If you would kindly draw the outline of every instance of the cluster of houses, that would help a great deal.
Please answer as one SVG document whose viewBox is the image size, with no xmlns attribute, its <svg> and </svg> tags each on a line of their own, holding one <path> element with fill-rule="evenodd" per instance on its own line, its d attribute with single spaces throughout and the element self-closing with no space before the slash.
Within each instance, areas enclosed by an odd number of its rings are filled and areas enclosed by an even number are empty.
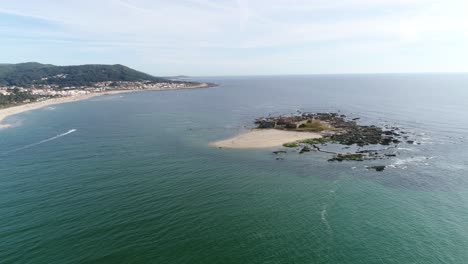
<svg viewBox="0 0 468 264">
<path fill-rule="evenodd" d="M 19 92 L 30 93 L 28 94 L 47 97 L 64 96 L 73 96 L 87 94 L 91 92 L 87 90 L 76 89 L 74 90 L 58 90 L 50 88 L 28 88 L 18 87 L 12 86 L 14 87 L 0 87 L 0 94 L 6 96 L 12 94 L 14 89 L 18 89 Z"/>
<path fill-rule="evenodd" d="M 58 74 L 56 75 L 51 77 L 52 78 L 61 79 L 65 79 L 67 76 L 67 74 Z M 40 79 L 43 81 L 48 80 L 49 78 L 49 77 L 45 77 Z"/>
<path fill-rule="evenodd" d="M 177 89 L 184 88 L 190 85 L 190 83 L 167 82 L 157 82 L 159 83 L 148 81 L 106 81 L 104 82 L 98 82 L 94 84 L 95 87 L 100 88 L 110 88 L 114 89 L 117 87 L 120 89 L 143 90 L 148 89 L 158 90 L 156 89 Z"/>
<path fill-rule="evenodd" d="M 1 95 L 5 95 L 6 96 L 11 94 L 9 91 L 8 87 L 0 87 L 0 93 Z"/>
<path fill-rule="evenodd" d="M 62 96 L 73 96 L 91 93 L 96 93 L 119 89 L 128 90 L 165 90 L 185 88 L 191 85 L 190 83 L 168 82 L 157 83 L 148 81 L 107 81 L 103 82 L 97 82 L 90 87 L 86 86 L 74 87 L 63 87 L 59 89 L 59 85 L 54 85 L 44 84 L 34 85 L 29 88 L 20 87 L 16 86 L 0 87 L 0 95 L 10 95 L 14 89 L 18 89 L 21 92 L 29 93 L 35 95 L 47 97 Z"/>
<path fill-rule="evenodd" d="M 29 93 L 33 94 L 31 95 L 48 96 L 73 96 L 82 95 L 90 93 L 90 91 L 84 90 L 63 90 L 43 89 L 29 89 Z"/>
</svg>

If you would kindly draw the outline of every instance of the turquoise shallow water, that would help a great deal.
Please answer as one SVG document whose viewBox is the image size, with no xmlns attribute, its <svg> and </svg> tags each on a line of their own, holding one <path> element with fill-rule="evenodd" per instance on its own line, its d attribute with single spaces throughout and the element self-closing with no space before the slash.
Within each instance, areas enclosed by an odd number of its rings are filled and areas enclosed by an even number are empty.
<svg viewBox="0 0 468 264">
<path fill-rule="evenodd" d="M 108 96 L 46 108 L 13 116 L 8 121 L 16 124 L 15 128 L 0 130 L 0 263 L 393 263 L 468 263 L 468 134 L 467 75 L 330 75 L 326 76 L 300 76 L 203 78 L 219 83 L 219 87 L 209 89 L 135 93 Z M 377 162 L 355 163 L 328 163 L 326 155 L 314 153 L 300 155 L 289 152 L 281 162 L 268 150 L 222 150 L 209 147 L 209 142 L 235 135 L 252 126 L 252 119 L 264 115 L 298 111 L 339 111 L 353 117 L 362 117 L 362 123 L 402 126 L 420 145 L 400 144 L 398 158 Z M 383 172 L 367 171 L 364 166 L 382 164 L 391 166 Z"/>
</svg>

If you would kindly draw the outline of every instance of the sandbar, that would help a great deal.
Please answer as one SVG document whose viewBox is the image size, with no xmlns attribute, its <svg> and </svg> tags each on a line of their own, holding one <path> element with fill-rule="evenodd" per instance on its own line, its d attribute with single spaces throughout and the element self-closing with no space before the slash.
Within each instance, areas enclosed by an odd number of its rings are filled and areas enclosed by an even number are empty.
<svg viewBox="0 0 468 264">
<path fill-rule="evenodd" d="M 282 146 L 283 144 L 293 142 L 300 140 L 320 138 L 323 136 L 319 133 L 311 132 L 305 132 L 289 131 L 274 129 L 254 129 L 250 131 L 239 135 L 229 139 L 214 142 L 210 143 L 211 146 L 223 148 L 236 149 L 246 149 L 269 148 Z"/>
</svg>

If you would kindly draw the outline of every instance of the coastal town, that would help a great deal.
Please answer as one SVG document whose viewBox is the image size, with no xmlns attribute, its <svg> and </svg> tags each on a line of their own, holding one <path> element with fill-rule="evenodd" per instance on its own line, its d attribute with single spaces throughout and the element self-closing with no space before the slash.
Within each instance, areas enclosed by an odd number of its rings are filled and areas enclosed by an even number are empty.
<svg viewBox="0 0 468 264">
<path fill-rule="evenodd" d="M 46 85 L 48 84 L 32 85 L 30 87 L 12 86 L 6 86 L 0 87 L 0 129 L 11 127 L 11 123 L 3 123 L 4 119 L 12 115 L 52 105 L 88 99 L 97 96 L 130 92 L 137 91 L 160 91 L 184 89 L 208 88 L 216 85 L 211 83 L 187 82 L 179 82 L 181 81 L 167 82 L 139 81 L 106 81 L 104 82 L 97 82 L 90 86 L 66 87 L 60 87 L 57 85 Z"/>
<path fill-rule="evenodd" d="M 4 120 L 10 116 L 20 113 L 53 105 L 84 100 L 97 96 L 116 94 L 137 91 L 160 91 L 186 89 L 209 88 L 217 85 L 212 83 L 191 81 L 187 78 L 180 80 L 153 76 L 119 64 L 109 65 L 97 64 L 62 66 L 33 62 L 13 64 L 0 64 L 0 129 L 11 128 L 14 124 Z"/>
<path fill-rule="evenodd" d="M 59 87 L 58 85 L 50 84 L 31 85 L 31 87 L 11 86 L 0 86 L 0 96 L 7 96 L 19 93 L 30 95 L 31 98 L 28 98 L 16 103 L 28 103 L 32 101 L 39 101 L 46 100 L 50 98 L 63 97 L 77 96 L 96 93 L 103 93 L 111 91 L 127 91 L 150 90 L 170 90 L 183 89 L 208 87 L 211 84 L 191 82 L 163 82 L 141 81 L 107 81 L 103 82 L 98 82 L 91 86 L 81 86 L 77 87 L 73 86 L 67 87 Z"/>
<path fill-rule="evenodd" d="M 10 64 L 0 64 L 0 108 L 7 108 L 31 103 L 35 103 L 59 99 L 68 100 L 111 93 L 115 93 L 145 90 L 170 90 L 200 88 L 205 88 L 214 86 L 215 84 L 192 81 L 186 78 L 183 80 L 158 77 L 138 71 L 120 64 L 108 65 L 95 64 L 64 66 L 59 66 L 34 62 Z"/>
</svg>

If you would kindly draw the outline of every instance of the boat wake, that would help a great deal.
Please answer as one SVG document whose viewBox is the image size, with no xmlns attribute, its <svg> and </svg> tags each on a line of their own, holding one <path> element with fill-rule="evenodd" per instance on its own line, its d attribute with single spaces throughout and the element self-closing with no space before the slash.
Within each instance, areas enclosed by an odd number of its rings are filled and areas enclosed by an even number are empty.
<svg viewBox="0 0 468 264">
<path fill-rule="evenodd" d="M 320 213 L 321 218 L 321 222 L 325 225 L 326 229 L 327 232 L 331 235 L 333 234 L 333 230 L 329 222 L 328 221 L 328 208 L 332 207 L 335 204 L 336 200 L 336 192 L 338 189 L 338 180 L 333 181 L 333 186 L 329 191 L 329 197 L 330 202 L 323 205 L 322 209 Z"/>
<path fill-rule="evenodd" d="M 8 151 L 3 153 L 4 155 L 7 154 L 19 151 L 26 149 L 42 144 L 52 141 L 57 139 L 68 135 L 77 131 L 76 129 L 72 129 L 66 132 L 55 136 L 41 141 L 24 146 L 19 148 Z"/>
<path fill-rule="evenodd" d="M 332 230 L 328 222 L 327 217 L 327 207 L 326 204 L 323 208 L 323 210 L 321 212 L 321 220 L 322 222 L 326 227 L 329 232 L 333 231 Z"/>
</svg>

